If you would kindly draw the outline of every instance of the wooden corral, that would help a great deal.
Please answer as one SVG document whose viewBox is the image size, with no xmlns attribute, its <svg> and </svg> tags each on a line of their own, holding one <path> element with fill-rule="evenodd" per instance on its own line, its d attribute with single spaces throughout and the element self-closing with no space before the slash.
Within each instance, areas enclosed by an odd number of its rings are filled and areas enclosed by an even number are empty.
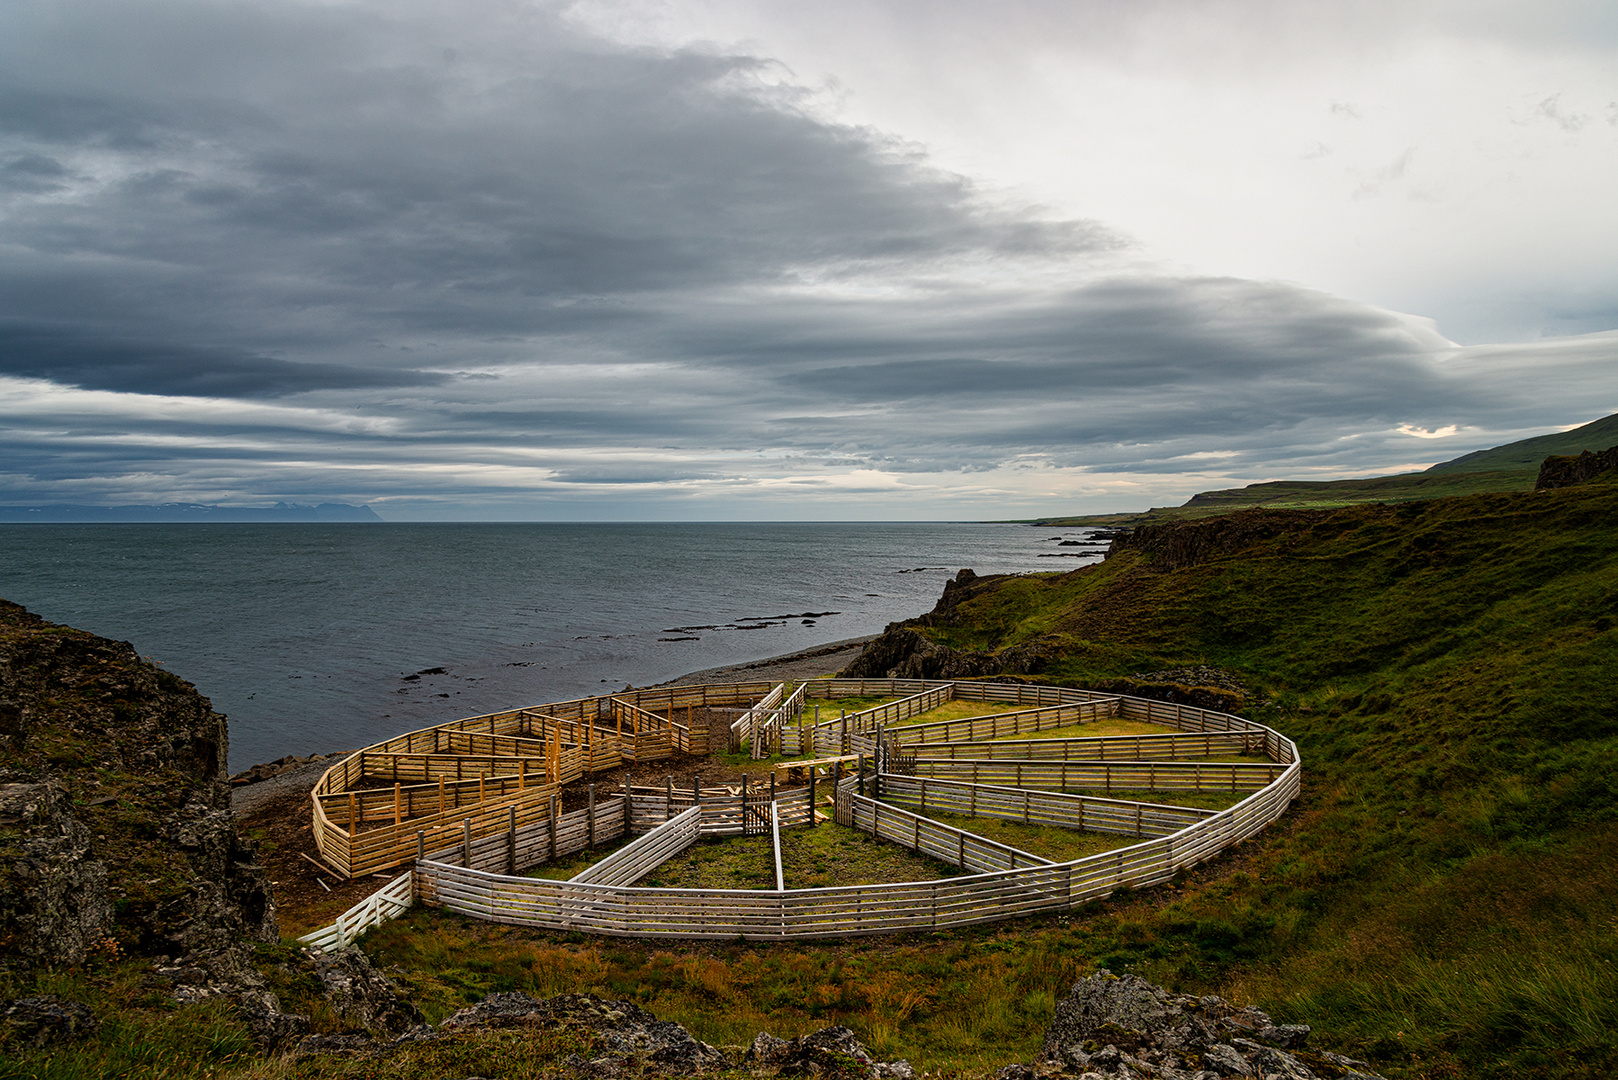
<svg viewBox="0 0 1618 1080">
<path fill-rule="evenodd" d="M 792 694 L 769 684 L 687 687 L 595 698 L 461 721 L 368 748 L 328 772 L 332 787 L 316 791 L 315 816 L 331 830 L 332 849 L 377 862 L 415 847 L 414 899 L 493 921 L 623 936 L 768 940 L 945 928 L 1070 907 L 1124 888 L 1152 886 L 1255 835 L 1286 810 L 1301 784 L 1301 764 L 1294 743 L 1266 726 L 1211 710 L 1058 687 L 1009 684 L 830 679 L 801 684 Z M 581 810 L 560 815 L 553 794 L 569 749 L 612 746 L 622 758 L 703 744 L 738 729 L 771 747 L 832 748 L 836 756 L 781 764 L 766 789 L 615 788 Z M 795 889 L 780 874 L 779 830 L 815 824 L 817 795 L 833 795 L 836 821 L 957 866 L 963 877 L 854 887 Z M 777 872 L 774 890 L 693 890 L 641 887 L 635 882 L 703 835 L 771 835 Z M 928 811 L 1135 837 L 1131 846 L 1059 864 L 929 817 Z M 640 838 L 567 882 L 519 877 L 526 868 L 629 835 Z M 1026 740 L 1013 737 L 1117 716 L 1171 728 L 1163 734 Z M 433 772 L 436 751 L 453 738 L 481 768 L 515 764 L 515 773 L 405 784 Z M 1110 791 L 1235 793 L 1241 801 L 1221 811 L 1076 793 Z M 901 700 L 816 725 L 803 723 L 804 700 L 897 695 Z M 950 699 L 1021 705 L 1014 711 L 933 723 L 903 723 Z M 740 719 L 698 733 L 697 710 L 735 709 Z M 395 776 L 397 786 L 357 790 L 353 780 Z M 390 834 L 392 846 L 365 847 L 369 833 Z M 1207 760 L 1221 756 L 1265 757 L 1266 762 Z M 795 769 L 805 787 L 782 790 Z"/>
<path fill-rule="evenodd" d="M 313 789 L 312 829 L 319 856 L 339 873 L 351 878 L 406 865 L 421 851 L 443 847 L 448 831 L 471 829 L 475 838 L 492 835 L 506 828 L 513 813 L 521 826 L 549 820 L 560 787 L 632 763 L 661 760 L 678 753 L 706 754 L 709 750 L 708 709 L 718 707 L 751 708 L 779 687 L 766 683 L 637 691 L 548 704 L 473 717 L 410 732 L 351 754 L 327 771 Z"/>
</svg>

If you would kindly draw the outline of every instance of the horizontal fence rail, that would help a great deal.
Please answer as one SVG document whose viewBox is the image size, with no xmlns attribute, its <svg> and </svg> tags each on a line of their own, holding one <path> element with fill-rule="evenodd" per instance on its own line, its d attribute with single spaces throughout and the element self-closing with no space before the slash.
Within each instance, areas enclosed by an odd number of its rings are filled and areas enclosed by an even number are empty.
<svg viewBox="0 0 1618 1080">
<path fill-rule="evenodd" d="M 1100 833 L 1148 837 L 1168 835 L 1216 813 L 1211 810 L 1081 796 L 1022 788 L 993 786 L 883 773 L 879 784 L 883 801 L 917 808 L 922 814 L 932 811 L 1015 821 L 1030 825 L 1053 826 Z"/>
<path fill-rule="evenodd" d="M 1147 735 L 1102 736 L 1028 740 L 1003 739 L 987 742 L 924 742 L 913 746 L 919 758 L 935 759 L 942 758 L 992 759 L 1007 758 L 1106 761 L 1129 760 L 1170 760 L 1221 755 L 1242 755 L 1262 753 L 1265 743 L 1263 734 L 1250 732 L 1208 732 Z"/>
<path fill-rule="evenodd" d="M 387 920 L 398 917 L 414 903 L 413 874 L 407 871 L 376 892 L 337 917 L 334 924 L 298 938 L 302 942 L 320 951 L 338 951 L 353 943 L 363 933 Z"/>
<path fill-rule="evenodd" d="M 1007 786 L 1116 791 L 1174 791 L 1204 793 L 1239 793 L 1259 790 L 1279 779 L 1289 766 L 1278 764 L 1202 762 L 1121 762 L 1000 759 L 983 760 L 918 758 L 915 765 L 917 775 Z"/>
<path fill-rule="evenodd" d="M 698 807 L 693 807 L 667 821 L 572 878 L 570 882 L 617 885 L 629 885 L 692 845 L 701 836 L 702 810 Z"/>
<path fill-rule="evenodd" d="M 943 743 L 958 740 L 985 740 L 1030 733 L 1113 718 L 1117 714 L 1118 704 L 1114 697 L 961 719 L 885 728 L 887 735 L 904 743 Z"/>
</svg>

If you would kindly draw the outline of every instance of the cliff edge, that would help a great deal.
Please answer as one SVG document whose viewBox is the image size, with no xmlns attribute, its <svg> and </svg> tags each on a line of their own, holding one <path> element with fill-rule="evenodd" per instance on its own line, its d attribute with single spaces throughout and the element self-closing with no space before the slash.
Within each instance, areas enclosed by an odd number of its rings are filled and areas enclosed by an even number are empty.
<svg viewBox="0 0 1618 1080">
<path fill-rule="evenodd" d="M 132 646 L 47 622 L 10 602 L 0 601 L 0 945 L 0 967 L 17 974 L 124 956 L 149 958 L 176 983 L 255 989 L 263 984 L 249 964 L 252 943 L 279 941 L 272 891 L 251 847 L 237 835 L 224 770 L 227 747 L 226 721 L 191 684 L 140 658 Z"/>
</svg>

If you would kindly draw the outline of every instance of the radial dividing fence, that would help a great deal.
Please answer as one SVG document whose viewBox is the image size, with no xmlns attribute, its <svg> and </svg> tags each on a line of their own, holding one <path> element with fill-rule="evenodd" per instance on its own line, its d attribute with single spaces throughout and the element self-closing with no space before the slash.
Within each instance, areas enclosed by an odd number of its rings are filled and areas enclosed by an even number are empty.
<svg viewBox="0 0 1618 1080">
<path fill-rule="evenodd" d="M 1013 735 L 1062 725 L 1037 714 L 1049 709 L 1094 706 L 1113 716 L 1165 725 L 1186 733 L 1227 733 L 1242 738 L 1243 751 L 1268 757 L 1271 764 L 1150 761 L 1126 763 L 1063 760 L 917 759 L 917 777 L 887 774 L 846 777 L 836 785 L 836 820 L 961 867 L 968 875 L 932 881 L 811 889 L 710 890 L 656 888 L 594 879 L 588 871 L 570 881 L 546 881 L 502 873 L 519 841 L 489 837 L 428 854 L 415 868 L 418 901 L 499 922 L 630 937 L 773 940 L 939 929 L 1069 908 L 1125 888 L 1151 887 L 1255 835 L 1280 816 L 1299 791 L 1302 767 L 1294 743 L 1271 729 L 1233 715 L 1165 703 L 1058 688 L 985 683 L 943 684 L 901 680 L 824 680 L 826 696 L 944 694 L 940 700 L 986 700 L 1033 706 L 1009 725 Z M 926 818 L 921 807 L 958 812 L 964 798 L 969 812 L 1143 837 L 1131 846 L 1057 864 Z M 1021 790 L 1021 786 L 1252 792 L 1228 809 L 1212 811 Z M 693 811 L 718 821 L 726 811 L 699 793 L 629 793 L 628 820 L 658 819 L 660 832 Z M 983 739 L 1012 712 L 949 724 L 980 724 Z M 794 808 L 807 819 L 812 809 L 787 797 L 778 804 L 784 826 Z M 1010 784 L 1000 782 L 1007 768 L 1023 770 Z M 679 842 L 671 831 L 656 843 Z"/>
</svg>

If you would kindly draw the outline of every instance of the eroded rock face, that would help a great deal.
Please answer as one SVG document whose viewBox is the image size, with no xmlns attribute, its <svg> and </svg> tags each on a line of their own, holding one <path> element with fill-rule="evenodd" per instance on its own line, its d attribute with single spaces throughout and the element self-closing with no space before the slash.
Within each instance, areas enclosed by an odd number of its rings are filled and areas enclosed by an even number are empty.
<svg viewBox="0 0 1618 1080">
<path fill-rule="evenodd" d="M 1073 1077 L 1088 1080 L 1217 1080 L 1222 1077 L 1250 1077 L 1273 1080 L 1378 1080 L 1365 1063 L 1331 1053 L 1306 1050 L 1309 1029 L 1302 1025 L 1275 1025 L 1269 1016 L 1255 1008 L 1238 1008 L 1220 998 L 1174 995 L 1134 975 L 1115 976 L 1104 970 L 1078 983 L 1058 1005 L 1035 1063 L 1009 1066 L 998 1073 L 999 1080 Z"/>
<path fill-rule="evenodd" d="M 1618 445 L 1600 452 L 1584 451 L 1576 456 L 1550 456 L 1543 461 L 1535 485 L 1536 490 L 1554 489 L 1575 486 L 1585 483 L 1606 472 L 1618 469 Z"/>
<path fill-rule="evenodd" d="M 907 1061 L 878 1062 L 855 1036 L 852 1030 L 844 1026 L 835 1026 L 789 1040 L 780 1039 L 763 1032 L 757 1035 L 747 1054 L 747 1064 L 784 1076 L 805 1076 L 870 1080 L 913 1080 L 914 1071 Z"/>
<path fill-rule="evenodd" d="M 249 940 L 278 941 L 272 892 L 253 851 L 235 832 L 223 770 L 227 746 L 225 721 L 191 685 L 140 658 L 132 646 L 45 622 L 16 605 L 0 600 L 0 936 L 11 944 L 0 962 L 15 966 L 76 964 L 113 938 L 124 953 L 197 959 Z"/>
<path fill-rule="evenodd" d="M 21 970 L 78 965 L 89 959 L 127 954 L 155 959 L 152 979 L 182 1001 L 224 997 L 236 1003 L 264 1047 L 276 1046 L 308 1029 L 306 1020 L 281 1014 L 279 1001 L 252 963 L 252 943 L 279 941 L 272 890 L 252 848 L 237 834 L 223 771 L 227 746 L 225 719 L 190 684 L 141 659 L 132 646 L 45 622 L 16 605 L 0 600 L 0 941 L 0 965 Z M 75 1020 L 63 1028 L 70 1036 L 86 1029 Z"/>
<path fill-rule="evenodd" d="M 336 953 L 314 953 L 314 966 L 323 986 L 325 999 L 346 1026 L 398 1036 L 422 1024 L 423 1018 L 414 1005 L 401 998 L 392 982 L 374 968 L 362 952 L 351 946 Z"/>
<path fill-rule="evenodd" d="M 579 1062 L 590 1075 L 615 1076 L 625 1069 L 642 1066 L 666 1075 L 691 1075 L 729 1068 L 731 1064 L 717 1048 L 695 1039 L 680 1024 L 664 1021 L 627 1001 L 609 1001 L 590 995 L 563 995 L 541 1000 L 519 993 L 500 993 L 450 1016 L 438 1027 L 442 1033 L 489 1028 L 573 1029 L 591 1038 L 593 1057 Z"/>
<path fill-rule="evenodd" d="M 37 782 L 0 783 L 0 858 L 4 863 L 8 887 L 0 890 L 0 926 L 9 930 L 16 961 L 46 965 L 67 965 L 81 962 L 90 950 L 110 937 L 113 929 L 113 910 L 108 890 L 106 866 L 93 856 L 90 831 L 75 818 L 67 786 L 51 777 Z"/>
</svg>

